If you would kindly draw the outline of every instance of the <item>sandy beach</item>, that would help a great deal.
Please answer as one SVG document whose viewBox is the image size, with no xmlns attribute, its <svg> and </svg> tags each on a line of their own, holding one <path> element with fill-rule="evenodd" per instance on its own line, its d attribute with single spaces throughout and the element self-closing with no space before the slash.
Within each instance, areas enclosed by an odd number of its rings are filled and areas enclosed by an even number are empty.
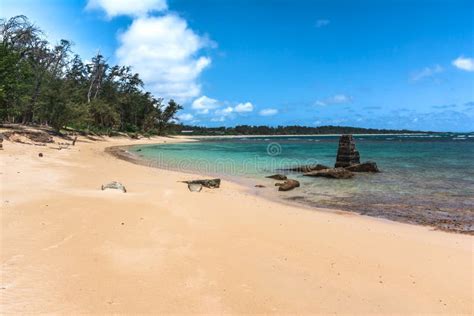
<svg viewBox="0 0 474 316">
<path fill-rule="evenodd" d="M 1 221 L 0 276 L 0 305 L 2 314 L 53 313 L 64 314 L 78 313 L 93 314 L 117 313 L 176 314 L 408 314 L 473 314 L 473 236 L 443 232 L 426 227 L 404 224 L 354 214 L 310 210 L 258 197 L 239 184 L 223 181 L 221 188 L 193 193 L 180 181 L 194 179 L 200 176 L 133 164 L 116 158 L 104 151 L 108 147 L 135 144 L 183 141 L 179 138 L 156 138 L 136 140 L 125 138 L 106 138 L 95 140 L 80 137 L 75 146 L 58 151 L 58 145 L 36 146 L 4 141 L 4 150 L 0 151 Z M 101 190 L 101 185 L 115 180 L 124 183 L 127 193 L 116 190 Z"/>
</svg>

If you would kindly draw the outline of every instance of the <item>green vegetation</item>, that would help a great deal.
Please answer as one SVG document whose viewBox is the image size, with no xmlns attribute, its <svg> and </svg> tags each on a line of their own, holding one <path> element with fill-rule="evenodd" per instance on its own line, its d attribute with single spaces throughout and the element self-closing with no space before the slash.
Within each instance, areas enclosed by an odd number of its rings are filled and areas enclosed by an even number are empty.
<svg viewBox="0 0 474 316">
<path fill-rule="evenodd" d="M 298 126 L 280 126 L 276 127 L 240 125 L 233 127 L 217 127 L 213 128 L 196 126 L 178 125 L 173 125 L 171 128 L 173 132 L 177 134 L 200 135 L 301 135 L 324 134 L 380 134 L 403 133 L 412 133 L 415 131 L 405 130 L 398 130 L 376 129 L 339 126 L 322 126 L 318 127 Z"/>
<path fill-rule="evenodd" d="M 182 107 L 171 99 L 166 105 L 161 98 L 155 98 L 148 92 L 143 91 L 143 83 L 138 74 L 132 72 L 130 66 L 110 66 L 104 57 L 98 53 L 90 62 L 84 63 L 78 55 L 74 55 L 71 49 L 72 43 L 63 39 L 55 46 L 51 46 L 45 38 L 41 30 L 37 28 L 24 16 L 17 16 L 7 20 L 0 20 L 0 123 L 42 124 L 50 126 L 58 131 L 66 127 L 87 131 L 106 133 L 117 131 L 132 133 L 163 134 L 167 133 L 176 114 Z"/>
</svg>

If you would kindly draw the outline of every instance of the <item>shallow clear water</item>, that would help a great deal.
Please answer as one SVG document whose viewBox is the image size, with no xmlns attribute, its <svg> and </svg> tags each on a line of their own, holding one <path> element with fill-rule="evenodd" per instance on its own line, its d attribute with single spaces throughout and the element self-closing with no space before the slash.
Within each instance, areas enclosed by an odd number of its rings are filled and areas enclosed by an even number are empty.
<svg viewBox="0 0 474 316">
<path fill-rule="evenodd" d="M 355 136 L 356 146 L 360 153 L 362 161 L 370 160 L 375 161 L 383 172 L 376 174 L 368 174 L 358 173 L 353 179 L 342 180 L 303 177 L 300 173 L 289 174 L 301 182 L 301 187 L 290 192 L 276 193 L 282 198 L 316 206 L 343 209 L 402 221 L 428 224 L 451 230 L 473 231 L 474 227 L 474 134 L 444 134 L 440 135 L 416 135 Z M 263 178 L 281 168 L 297 165 L 317 163 L 334 166 L 338 143 L 338 136 L 299 136 L 297 137 L 266 137 L 248 138 L 202 139 L 198 142 L 158 145 L 135 146 L 129 150 L 148 160 L 152 161 L 162 167 L 212 174 L 221 174 L 252 179 L 257 183 L 274 184 Z"/>
</svg>

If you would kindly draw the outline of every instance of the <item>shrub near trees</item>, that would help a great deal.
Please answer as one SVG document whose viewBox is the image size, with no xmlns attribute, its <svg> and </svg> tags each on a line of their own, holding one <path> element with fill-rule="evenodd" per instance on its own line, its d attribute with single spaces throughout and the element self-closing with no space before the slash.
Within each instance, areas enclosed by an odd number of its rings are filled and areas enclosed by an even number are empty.
<svg viewBox="0 0 474 316">
<path fill-rule="evenodd" d="M 84 63 L 78 55 L 72 54 L 72 43 L 63 39 L 55 46 L 51 46 L 45 38 L 43 33 L 24 16 L 17 16 L 6 20 L 0 20 L 0 121 L 4 123 L 45 124 L 57 130 L 68 127 L 89 131 L 110 133 L 112 131 L 137 132 L 156 134 L 163 134 L 169 131 L 171 123 L 182 106 L 171 100 L 165 105 L 162 98 L 155 98 L 151 93 L 143 91 L 143 83 L 138 74 L 132 72 L 130 66 L 110 66 L 104 57 L 98 53 L 90 63 Z"/>
</svg>

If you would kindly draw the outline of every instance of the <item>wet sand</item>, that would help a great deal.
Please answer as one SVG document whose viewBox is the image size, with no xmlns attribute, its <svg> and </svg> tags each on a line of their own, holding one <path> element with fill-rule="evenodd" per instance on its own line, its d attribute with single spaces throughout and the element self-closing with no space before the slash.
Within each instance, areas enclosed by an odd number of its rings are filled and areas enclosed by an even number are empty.
<svg viewBox="0 0 474 316">
<path fill-rule="evenodd" d="M 4 150 L 0 152 L 1 218 L 1 266 L 0 305 L 2 314 L 49 313 L 69 314 L 74 313 L 99 314 L 103 313 L 240 314 L 244 313 L 313 314 L 319 313 L 380 314 L 422 313 L 437 314 L 473 314 L 473 236 L 435 231 L 426 227 L 398 223 L 357 215 L 313 211 L 264 199 L 249 193 L 245 187 L 224 180 L 220 189 L 191 193 L 181 181 L 200 176 L 147 167 L 120 160 L 105 152 L 106 147 L 180 140 L 165 138 L 131 140 L 124 138 L 106 138 L 95 141 L 81 137 L 73 148 L 58 150 L 56 144 L 37 146 L 4 142 Z M 101 191 L 99 186 L 114 180 L 124 183 L 128 193 L 113 190 Z"/>
</svg>

